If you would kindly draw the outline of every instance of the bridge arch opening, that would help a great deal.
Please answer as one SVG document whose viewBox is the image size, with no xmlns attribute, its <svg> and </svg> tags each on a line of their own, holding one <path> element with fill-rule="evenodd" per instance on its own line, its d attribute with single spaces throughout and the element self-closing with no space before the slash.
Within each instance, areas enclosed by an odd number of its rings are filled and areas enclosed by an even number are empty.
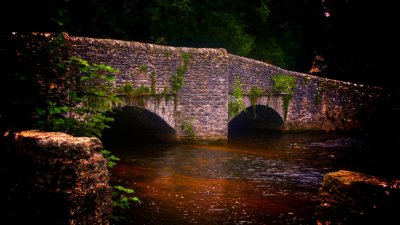
<svg viewBox="0 0 400 225">
<path fill-rule="evenodd" d="M 228 125 L 228 137 L 234 137 L 238 135 L 268 132 L 271 133 L 278 133 L 283 130 L 284 126 L 284 121 L 280 114 L 272 108 L 264 105 L 256 105 L 254 109 L 253 106 L 247 108 L 231 120 Z"/>
<path fill-rule="evenodd" d="M 172 127 L 164 120 L 156 114 L 146 109 L 132 106 L 126 106 L 124 107 L 115 109 L 109 115 L 114 118 L 114 121 L 108 124 L 110 128 L 105 129 L 102 134 L 102 143 L 106 146 L 122 144 L 154 142 L 166 142 L 176 140 L 176 130 Z"/>
</svg>

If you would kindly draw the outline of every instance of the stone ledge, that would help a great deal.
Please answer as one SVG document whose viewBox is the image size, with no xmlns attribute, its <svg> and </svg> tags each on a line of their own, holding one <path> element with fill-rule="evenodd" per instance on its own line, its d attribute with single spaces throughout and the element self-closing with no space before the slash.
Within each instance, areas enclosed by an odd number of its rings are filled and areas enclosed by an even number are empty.
<svg viewBox="0 0 400 225">
<path fill-rule="evenodd" d="M 47 132 L 35 130 L 30 130 L 28 131 L 22 131 L 14 134 L 14 138 L 16 146 L 18 146 L 17 151 L 22 151 L 26 154 L 38 154 L 40 151 L 43 154 L 50 154 L 54 157 L 59 157 L 75 159 L 87 159 L 95 153 L 101 152 L 102 146 L 101 142 L 98 138 L 90 137 L 74 137 L 68 134 L 60 132 Z"/>
<path fill-rule="evenodd" d="M 109 224 L 108 220 L 112 210 L 111 199 L 112 190 L 109 184 L 109 173 L 106 160 L 100 152 L 102 145 L 98 138 L 76 137 L 61 132 L 46 132 L 34 130 L 15 132 L 7 146 L 9 152 L 7 166 L 6 188 L 9 196 L 7 204 L 9 213 L 8 219 L 17 224 L 23 223 L 54 224 Z"/>
</svg>

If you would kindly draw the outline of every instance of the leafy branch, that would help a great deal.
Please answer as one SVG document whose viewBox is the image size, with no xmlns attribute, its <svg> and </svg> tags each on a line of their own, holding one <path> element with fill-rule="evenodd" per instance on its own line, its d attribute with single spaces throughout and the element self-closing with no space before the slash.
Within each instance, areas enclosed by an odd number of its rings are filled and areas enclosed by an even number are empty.
<svg viewBox="0 0 400 225">
<path fill-rule="evenodd" d="M 296 79 L 295 77 L 289 75 L 283 74 L 279 74 L 277 75 L 271 76 L 271 80 L 273 83 L 273 91 L 280 94 L 285 94 L 281 97 L 283 98 L 284 115 L 284 119 L 286 122 L 288 112 L 289 104 L 297 84 Z"/>
</svg>

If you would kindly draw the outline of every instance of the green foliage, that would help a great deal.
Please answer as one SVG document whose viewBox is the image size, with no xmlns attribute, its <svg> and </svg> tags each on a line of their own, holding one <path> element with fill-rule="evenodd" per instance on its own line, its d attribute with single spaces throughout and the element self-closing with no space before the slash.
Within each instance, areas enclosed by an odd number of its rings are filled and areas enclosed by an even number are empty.
<svg viewBox="0 0 400 225">
<path fill-rule="evenodd" d="M 182 55 L 183 63 L 187 70 L 187 66 L 189 65 L 190 57 L 191 59 L 191 54 L 188 52 L 182 52 Z"/>
<path fill-rule="evenodd" d="M 323 89 L 319 89 L 315 92 L 314 97 L 314 102 L 316 105 L 320 105 L 322 101 L 322 98 L 324 90 Z"/>
<path fill-rule="evenodd" d="M 95 64 L 91 65 L 85 60 L 75 57 L 71 57 L 68 63 L 70 68 L 69 72 L 73 74 L 65 82 L 67 97 L 61 102 L 48 101 L 46 107 L 37 109 L 36 111 L 39 118 L 36 127 L 43 130 L 62 131 L 77 136 L 95 136 L 100 137 L 102 130 L 110 126 L 106 125 L 114 119 L 104 114 L 111 109 L 112 104 L 120 101 L 114 91 L 113 85 L 115 80 L 114 75 L 118 70 L 103 64 Z"/>
<path fill-rule="evenodd" d="M 139 198 L 133 195 L 135 193 L 133 189 L 127 188 L 123 186 L 118 185 L 113 187 L 113 194 L 112 192 L 113 197 L 112 202 L 112 206 L 116 209 L 122 210 L 126 210 L 130 208 L 131 204 L 135 203 L 137 204 L 141 204 L 141 202 Z M 125 219 L 123 216 L 120 216 L 116 214 L 114 209 L 114 211 L 110 218 L 112 221 L 119 222 Z"/>
<path fill-rule="evenodd" d="M 183 64 L 179 65 L 176 72 L 177 73 L 172 76 L 171 75 L 170 81 L 172 88 L 172 94 L 177 94 L 180 89 L 182 88 L 184 81 L 184 74 L 187 72 L 190 58 L 190 53 L 184 52 L 182 52 L 182 56 Z"/>
<path fill-rule="evenodd" d="M 189 120 L 183 120 L 180 125 L 180 128 L 185 136 L 192 137 L 196 136 L 195 135 L 194 129 L 193 126 L 193 119 Z"/>
<path fill-rule="evenodd" d="M 286 121 L 290 101 L 297 84 L 296 83 L 296 78 L 292 76 L 284 74 L 280 74 L 272 76 L 271 75 L 271 80 L 273 84 L 273 91 L 277 93 L 282 94 L 284 111 L 285 115 L 284 116 L 284 120 Z"/>
<path fill-rule="evenodd" d="M 177 0 L 159 1 L 161 0 L 135 1 L 128 0 L 108 1 L 80 0 L 79 4 L 73 1 L 45 1 L 40 4 L 32 4 L 34 13 L 47 8 L 49 16 L 44 18 L 31 16 L 27 17 L 26 22 L 35 21 L 36 28 L 38 24 L 50 24 L 50 19 L 57 27 L 62 26 L 63 29 L 80 36 L 90 36 L 131 40 L 136 40 L 161 44 L 185 46 L 223 47 L 234 53 L 244 55 L 254 49 L 254 41 L 259 29 L 266 24 L 269 13 L 269 0 L 263 0 L 251 2 L 232 0 L 199 1 Z M 41 30 L 49 30 L 49 27 L 42 27 Z"/>
<path fill-rule="evenodd" d="M 139 87 L 135 88 L 132 83 L 126 83 L 118 88 L 118 93 L 127 95 L 127 97 L 134 97 L 140 95 L 144 95 L 151 94 L 151 88 L 142 84 Z"/>
<path fill-rule="evenodd" d="M 2 107 L 0 107 L 0 131 L 3 129 L 33 129 L 37 116 L 32 116 L 36 111 L 37 108 L 45 108 L 49 101 L 57 103 L 66 98 L 66 92 L 63 85 L 64 81 L 69 79 L 69 74 L 66 73 L 67 68 L 65 62 L 69 57 L 68 46 L 63 33 L 44 34 L 42 33 L 4 32 L 0 38 L 0 60 L 2 63 L 2 76 L 0 84 L 0 102 L 2 102 Z"/>
<path fill-rule="evenodd" d="M 131 84 L 133 83 L 127 83 L 119 87 L 117 91 L 122 94 L 128 94 L 133 92 L 134 88 L 135 87 Z"/>
<path fill-rule="evenodd" d="M 112 187 L 112 206 L 114 207 L 114 211 L 113 213 L 110 217 L 111 220 L 118 222 L 124 219 L 124 217 L 120 216 L 118 216 L 116 211 L 115 210 L 119 209 L 121 210 L 125 210 L 129 209 L 132 203 L 142 204 L 139 198 L 132 195 L 135 193 L 134 190 L 120 185 L 117 185 Z M 113 168 L 117 163 L 120 159 L 107 150 L 102 150 L 101 152 L 106 159 L 107 159 L 108 165 L 109 168 Z"/>
<path fill-rule="evenodd" d="M 109 151 L 104 149 L 104 150 L 101 151 L 102 155 L 107 159 L 108 165 L 109 168 L 113 168 L 117 163 L 120 159 L 114 155 Z"/>
<path fill-rule="evenodd" d="M 182 64 L 178 66 L 176 74 L 172 75 L 169 80 L 171 84 L 171 91 L 174 96 L 174 109 L 176 112 L 177 102 L 177 95 L 179 90 L 183 87 L 184 81 L 184 74 L 187 72 L 190 58 L 190 53 L 182 52 L 182 56 L 183 64 Z"/>
<path fill-rule="evenodd" d="M 150 92 L 154 95 L 156 94 L 156 81 L 157 75 L 153 70 L 150 74 L 151 82 Z"/>
<path fill-rule="evenodd" d="M 265 3 L 263 8 L 259 3 L 255 4 L 241 1 L 236 1 L 232 5 L 232 1 L 222 0 L 210 2 L 179 0 L 173 0 L 169 1 L 149 1 L 149 4 L 140 4 L 144 9 L 142 13 L 147 20 L 145 24 L 151 28 L 147 31 L 152 35 L 150 41 L 162 44 L 186 46 L 190 45 L 195 46 L 218 47 L 224 47 L 235 53 L 244 54 L 248 53 L 253 46 L 254 37 L 248 31 L 250 25 L 254 21 L 249 21 L 247 17 L 256 18 L 264 17 L 265 10 L 258 10 L 267 8 Z M 198 20 L 199 16 L 203 19 Z"/>
<path fill-rule="evenodd" d="M 165 97 L 165 105 L 169 105 L 168 104 L 170 100 L 171 95 L 169 94 L 168 93 L 168 88 L 169 87 L 165 86 L 163 88 L 163 92 L 162 90 L 161 95 Z"/>
<path fill-rule="evenodd" d="M 164 55 L 167 59 L 170 59 L 171 55 L 172 57 L 172 52 L 170 51 L 166 51 L 165 50 Z"/>
<path fill-rule="evenodd" d="M 145 73 L 148 71 L 148 67 L 145 65 L 140 65 L 138 68 L 139 73 L 140 72 Z"/>
<path fill-rule="evenodd" d="M 108 127 L 107 123 L 113 120 L 105 113 L 110 109 L 111 105 L 119 101 L 114 90 L 114 75 L 119 71 L 105 64 L 91 64 L 80 58 L 67 56 L 67 45 L 63 34 L 37 34 L 19 34 L 12 38 L 20 39 L 17 43 L 23 48 L 16 48 L 14 54 L 17 53 L 16 61 L 13 70 L 18 69 L 15 74 L 6 74 L 17 81 L 19 89 L 35 90 L 31 93 L 23 93 L 25 100 L 31 98 L 35 100 L 32 105 L 37 106 L 31 110 L 27 110 L 27 115 L 31 116 L 32 111 L 38 119 L 35 125 L 36 129 L 65 132 L 77 136 L 101 136 L 101 131 Z M 114 188 L 116 207 L 129 208 L 128 203 L 140 201 L 135 197 L 125 195 L 119 198 L 118 193 L 124 192 L 132 196 L 133 190 L 119 188 L 122 186 Z M 108 162 L 108 167 L 112 168 L 119 159 L 108 150 L 102 150 L 101 152 Z M 125 85 L 124 91 L 129 92 L 133 91 L 133 86 Z M 29 85 L 23 86 L 21 81 L 29 81 Z"/>
<path fill-rule="evenodd" d="M 273 91 L 277 93 L 281 93 L 292 95 L 294 90 L 296 87 L 296 78 L 292 76 L 284 74 L 277 74 L 279 75 L 275 75 L 271 76 L 271 80 L 273 83 Z"/>
<path fill-rule="evenodd" d="M 258 48 L 254 50 L 253 51 L 250 55 L 251 57 L 256 58 L 274 65 L 280 67 L 288 68 L 287 56 L 286 56 L 285 52 L 284 47 L 281 42 L 283 41 L 273 35 L 265 37 L 261 40 L 263 41 L 258 41 L 256 44 Z"/>
<path fill-rule="evenodd" d="M 326 90 L 334 90 L 339 88 L 340 87 L 339 83 L 338 83 L 335 81 L 325 81 L 321 84 L 321 88 L 325 89 Z"/>
<path fill-rule="evenodd" d="M 240 112 L 245 110 L 246 108 L 243 100 L 243 96 L 242 85 L 240 79 L 240 77 L 236 76 L 233 85 L 233 91 L 232 96 L 229 97 L 228 108 L 228 113 L 229 119 L 231 119 L 240 113 Z"/>
<path fill-rule="evenodd" d="M 253 86 L 251 89 L 249 95 L 250 93 L 250 100 L 253 107 L 253 110 L 254 118 L 256 118 L 256 106 L 258 98 L 262 96 L 264 93 L 264 91 L 263 91 L 256 86 Z"/>
<path fill-rule="evenodd" d="M 253 1 L 231 0 L 198 1 L 180 0 L 173 0 L 163 1 L 159 0 L 137 1 L 126 0 L 108 1 L 82 0 L 78 2 L 72 1 L 44 1 L 32 3 L 29 11 L 18 16 L 26 16 L 23 27 L 28 28 L 22 30 L 56 30 L 60 27 L 77 36 L 85 36 L 120 39 L 180 46 L 225 48 L 231 53 L 250 57 L 271 63 L 275 65 L 304 72 L 308 72 L 317 55 L 324 57 L 322 74 L 344 78 L 342 70 L 351 75 L 356 71 L 370 71 L 371 63 L 378 60 L 367 60 L 370 64 L 362 63 L 368 59 L 380 57 L 381 54 L 372 54 L 377 51 L 363 52 L 359 39 L 366 38 L 370 41 L 379 36 L 383 40 L 387 35 L 379 35 L 378 25 L 375 20 L 380 20 L 384 18 L 367 17 L 376 10 L 375 4 L 370 1 L 357 1 L 351 4 L 333 4 L 328 1 L 262 0 Z M 323 11 L 341 16 L 335 19 L 324 17 Z M 46 16 L 35 16 L 35 12 L 39 12 L 46 8 Z M 341 39 L 334 41 L 328 33 Z M 337 35 L 348 32 L 352 35 Z M 389 47 L 388 41 L 382 44 Z M 349 37 L 358 37 L 342 41 Z M 352 18 L 360 18 L 354 22 Z M 355 26 L 360 29 L 350 29 Z M 344 14 L 340 12 L 354 12 Z M 57 26 L 50 26 L 56 22 Z M 7 21 L 8 24 L 16 21 Z M 167 59 L 170 53 L 166 53 Z"/>
<path fill-rule="evenodd" d="M 132 91 L 133 93 L 130 94 L 135 95 L 142 95 L 151 94 L 151 88 L 147 87 L 149 86 L 144 86 L 142 83 L 140 86 Z"/>
<path fill-rule="evenodd" d="M 141 202 L 139 198 L 133 195 L 135 194 L 134 190 L 120 185 L 117 185 L 112 187 L 112 205 L 114 209 L 112 214 L 111 214 L 110 218 L 112 221 L 119 222 L 125 219 L 123 216 L 119 216 L 117 212 L 119 212 L 119 210 L 125 210 L 129 209 L 132 204 L 141 204 Z"/>
<path fill-rule="evenodd" d="M 289 107 L 290 102 L 291 98 L 291 95 L 286 95 L 282 96 L 283 101 L 284 115 L 284 121 L 286 121 Z"/>
<path fill-rule="evenodd" d="M 246 56 L 249 54 L 254 47 L 254 36 L 247 32 L 247 28 L 252 25 L 246 24 L 245 20 L 239 12 L 239 11 L 249 7 L 242 6 L 245 8 L 240 9 L 232 9 L 236 11 L 235 13 L 229 12 L 220 9 L 220 12 L 210 12 L 203 22 L 209 23 L 209 31 L 203 30 L 206 34 L 215 34 L 209 36 L 209 42 L 211 42 L 213 47 L 222 46 L 232 52 L 239 55 Z M 230 2 L 226 2 L 226 4 L 231 4 Z M 200 42 L 206 42 L 205 39 Z"/>
<path fill-rule="evenodd" d="M 172 88 L 172 90 L 171 90 L 173 94 L 177 94 L 178 91 L 182 88 L 184 80 L 184 75 L 185 71 L 184 66 L 180 65 L 181 66 L 178 66 L 176 74 L 175 74 L 172 76 L 171 77 L 169 81 L 170 81 Z"/>
<path fill-rule="evenodd" d="M 140 205 L 141 201 L 136 197 L 131 195 L 134 194 L 134 190 L 121 186 L 114 186 L 113 189 L 113 196 L 115 196 L 119 197 L 118 199 L 112 202 L 113 207 L 117 207 L 123 209 L 129 209 L 131 202 L 139 203 Z"/>
<path fill-rule="evenodd" d="M 135 101 L 139 106 L 144 107 L 146 102 L 145 101 L 146 96 L 147 96 L 153 93 L 151 93 L 151 88 L 147 87 L 149 86 L 144 86 L 143 84 L 137 88 L 135 88 L 131 83 L 127 83 L 124 85 L 119 87 L 118 90 L 119 93 L 122 94 L 126 95 L 127 98 L 131 100 L 131 99 Z"/>
</svg>

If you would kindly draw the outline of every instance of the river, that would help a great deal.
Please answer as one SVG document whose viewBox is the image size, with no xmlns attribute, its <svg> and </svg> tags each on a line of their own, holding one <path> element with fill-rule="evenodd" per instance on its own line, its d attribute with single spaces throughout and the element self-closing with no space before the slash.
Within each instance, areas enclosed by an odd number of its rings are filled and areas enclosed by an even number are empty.
<svg viewBox="0 0 400 225">
<path fill-rule="evenodd" d="M 381 151 L 367 135 L 356 136 L 332 134 L 275 134 L 268 133 L 230 137 L 228 142 L 224 144 L 207 145 L 181 144 L 127 144 L 113 147 L 109 149 L 122 160 L 112 170 L 113 183 L 119 183 L 134 189 L 142 204 L 133 206 L 122 214 L 127 218 L 120 224 L 316 224 L 314 210 L 318 200 L 318 190 L 324 175 L 329 172 L 344 169 L 366 172 L 386 176 L 395 176 L 392 162 L 387 150 Z"/>
</svg>

